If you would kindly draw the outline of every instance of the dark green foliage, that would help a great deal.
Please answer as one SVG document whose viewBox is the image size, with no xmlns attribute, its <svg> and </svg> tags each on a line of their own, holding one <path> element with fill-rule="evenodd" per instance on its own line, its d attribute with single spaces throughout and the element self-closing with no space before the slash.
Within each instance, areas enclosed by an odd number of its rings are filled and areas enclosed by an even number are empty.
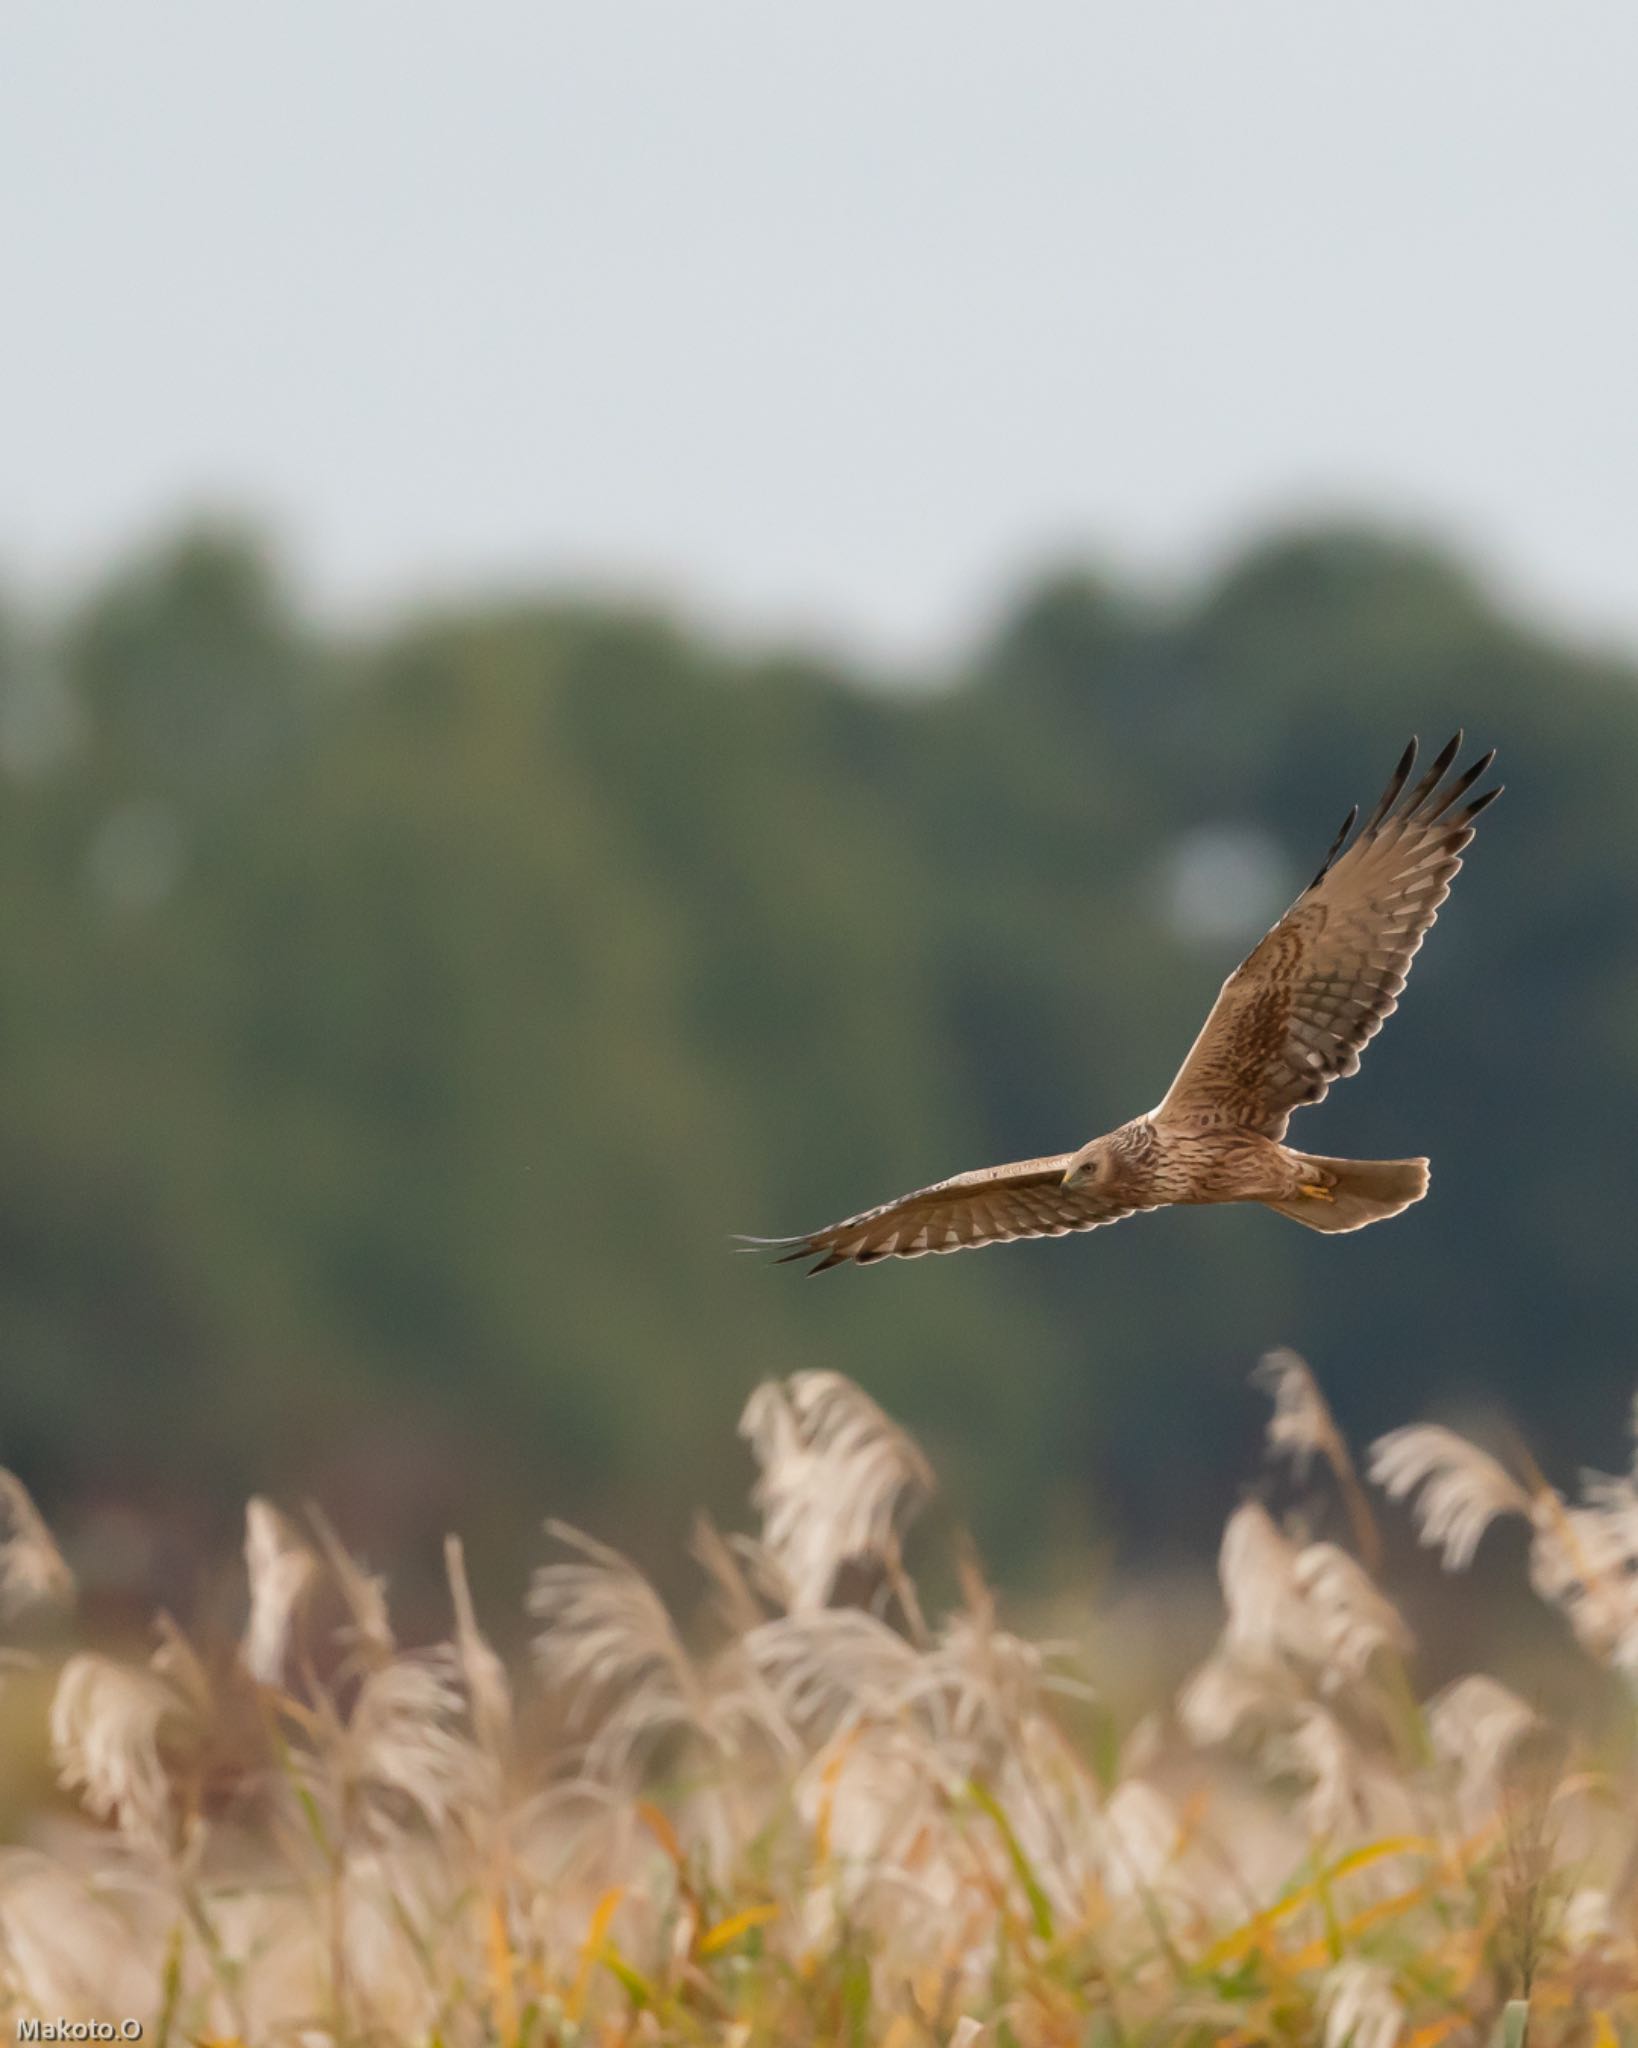
<svg viewBox="0 0 1638 2048">
<path fill-rule="evenodd" d="M 1135 1545 L 1210 1540 L 1260 1419 L 1242 1386 L 1249 1359 L 1283 1341 L 1320 1361 L 1356 1434 L 1477 1390 L 1509 1404 L 1548 1453 L 1596 1458 L 1631 1384 L 1633 1142 L 1638 1116 L 1638 673 L 1510 625 L 1460 571 L 1425 549 L 1346 530 L 1269 543 L 1193 604 L 1161 613 L 1080 572 L 1043 582 L 943 690 L 903 694 L 797 653 L 749 657 L 666 618 L 568 603 L 441 614 L 361 644 L 304 623 L 253 543 L 206 533 L 133 567 L 52 630 L 0 629 L 0 1346 L 0 1446 L 61 1522 L 108 1503 L 136 1505 L 181 1549 L 251 1489 L 321 1495 L 347 1531 L 384 1555 L 461 1525 L 493 1570 L 536 1510 L 588 1519 L 652 1563 L 698 1499 L 731 1504 L 743 1478 L 721 1449 L 756 1378 L 822 1364 L 855 1375 L 928 1441 L 995 1558 L 1013 1568 L 1102 1528 Z M 1068 1146 L 1156 1100 L 1258 915 L 1203 935 L 1173 917 L 1178 852 L 1256 836 L 1291 890 L 1306 879 L 1350 801 L 1372 799 L 1410 729 L 1436 740 L 1460 721 L 1509 779 L 1397 1018 L 1355 1082 L 1301 1121 L 1300 1141 L 1327 1152 L 1434 1157 L 1430 1201 L 1382 1230 L 1330 1242 L 1253 1213 L 1164 1214 L 1092 1238 L 807 1281 L 728 1255 L 729 1232 L 799 1229 L 962 1167 Z"/>
</svg>

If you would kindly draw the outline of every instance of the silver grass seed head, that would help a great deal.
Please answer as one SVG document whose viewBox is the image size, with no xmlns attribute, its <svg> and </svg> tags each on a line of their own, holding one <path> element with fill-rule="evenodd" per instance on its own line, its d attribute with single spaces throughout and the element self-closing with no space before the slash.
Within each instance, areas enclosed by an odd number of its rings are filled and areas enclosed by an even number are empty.
<svg viewBox="0 0 1638 2048">
<path fill-rule="evenodd" d="M 1203 1663 L 1186 1682 L 1177 1696 L 1176 1711 L 1181 1728 L 1193 1744 L 1209 1748 L 1232 1740 L 1242 1728 L 1278 1720 L 1289 1712 L 1294 1698 L 1288 1683 L 1271 1676 L 1266 1668 L 1254 1669 L 1239 1662 L 1231 1652 L 1219 1651 Z"/>
<path fill-rule="evenodd" d="M 39 1608 L 68 1609 L 76 1597 L 74 1577 L 25 1485 L 10 1472 L 0 1468 L 0 1621 L 11 1622 Z"/>
<path fill-rule="evenodd" d="M 841 1570 L 851 1562 L 893 1563 L 902 1529 L 934 1488 L 933 1474 L 918 1446 L 856 1385 L 838 1373 L 812 1371 L 761 1384 L 750 1397 L 739 1425 L 760 1468 L 753 1498 L 763 1518 L 762 1548 L 779 1568 L 792 1609 L 810 1610 L 827 1604 Z"/>
<path fill-rule="evenodd" d="M 692 1680 L 686 1654 L 660 1597 L 639 1570 L 621 1553 L 562 1523 L 548 1523 L 549 1532 L 574 1555 L 536 1569 L 526 1604 L 531 1615 L 544 1624 L 534 1642 L 536 1658 L 547 1681 L 572 1693 L 587 1704 L 606 1690 L 637 1685 L 656 1676 L 679 1688 Z"/>
<path fill-rule="evenodd" d="M 1252 1383 L 1271 1395 L 1274 1410 L 1267 1427 L 1266 1440 L 1269 1456 L 1289 1456 L 1298 1475 L 1304 1475 L 1314 1455 L 1326 1453 L 1336 1442 L 1336 1427 L 1328 1406 L 1306 1361 L 1294 1351 L 1283 1347 L 1266 1353 L 1251 1374 Z"/>
<path fill-rule="evenodd" d="M 1429 1738 L 1436 1754 L 1471 1791 L 1497 1787 L 1513 1754 L 1541 1725 L 1539 1716 L 1516 1693 L 1488 1674 L 1469 1674 L 1449 1684 L 1427 1705 L 1426 1720 Z"/>
<path fill-rule="evenodd" d="M 209 1727 L 217 1712 L 218 1694 L 204 1662 L 192 1643 L 168 1614 L 160 1613 L 156 1623 L 158 1642 L 149 1659 L 149 1670 L 167 1683 L 182 1701 L 192 1722 L 201 1730 Z"/>
<path fill-rule="evenodd" d="M 466 1572 L 463 1547 L 459 1538 L 451 1534 L 445 1541 L 445 1562 L 455 1622 L 452 1650 L 462 1676 L 473 1726 L 483 1746 L 497 1756 L 509 1747 L 513 1720 L 513 1703 L 505 1666 L 478 1625 Z"/>
<path fill-rule="evenodd" d="M 1296 1557 L 1291 1578 L 1302 1605 L 1292 1614 L 1306 1640 L 1303 1647 L 1319 1673 L 1323 1690 L 1333 1690 L 1361 1679 L 1378 1653 L 1385 1650 L 1404 1655 L 1414 1646 L 1411 1634 L 1399 1613 L 1355 1558 L 1334 1544 L 1318 1543 L 1305 1547 Z"/>
<path fill-rule="evenodd" d="M 563 1524 L 552 1521 L 547 1528 L 573 1555 L 541 1567 L 533 1575 L 527 1605 L 532 1616 L 542 1624 L 533 1644 L 536 1662 L 546 1688 L 563 1703 L 571 1727 L 593 1729 L 584 1764 L 597 1777 L 612 1781 L 637 1774 L 646 1755 L 670 1734 L 692 1734 L 712 1748 L 731 1747 L 732 1709 L 719 1716 L 710 1688 L 689 1654 L 656 1590 L 623 1554 Z"/>
<path fill-rule="evenodd" d="M 1371 1448 L 1369 1474 L 1394 1500 L 1416 1496 L 1412 1510 L 1422 1544 L 1442 1550 L 1444 1569 L 1454 1572 L 1469 1567 L 1485 1530 L 1500 1516 L 1532 1514 L 1532 1498 L 1493 1457 L 1456 1432 L 1441 1425 L 1412 1425 L 1385 1434 Z"/>
<path fill-rule="evenodd" d="M 1348 1956 L 1326 1974 L 1319 2003 L 1326 2019 L 1322 2048 L 1394 2048 L 1404 2037 L 1405 2009 L 1397 1994 L 1392 1973 L 1384 1965 L 1360 1956 Z"/>
<path fill-rule="evenodd" d="M 96 1872 L 82 1874 L 36 1848 L 0 1847 L 0 1982 L 11 2000 L 20 1995 L 38 2011 L 100 2019 L 111 2011 L 144 2012 L 156 2009 L 160 1995 L 160 1956 L 125 1914 L 115 1910 Z M 120 1872 L 127 1896 L 142 1889 L 134 1866 Z"/>
<path fill-rule="evenodd" d="M 1307 1781 L 1301 1805 L 1312 1832 L 1328 1840 L 1343 1837 L 1358 1823 L 1362 1805 L 1361 1762 L 1358 1751 L 1343 1725 L 1325 1708 L 1312 1702 L 1298 1707 L 1295 1720 L 1270 1746 L 1271 1757 Z"/>
<path fill-rule="evenodd" d="M 915 1647 L 880 1619 L 861 1609 L 845 1608 L 792 1613 L 764 1623 L 742 1640 L 744 1652 L 787 1725 L 812 1740 L 824 1740 L 841 1728 L 863 1721 L 895 1719 L 902 1713 L 923 1675 L 920 1656 Z"/>
<path fill-rule="evenodd" d="M 1260 1502 L 1245 1501 L 1229 1516 L 1219 1549 L 1219 1576 L 1227 1612 L 1225 1642 L 1236 1655 L 1251 1660 L 1276 1658 L 1289 1627 L 1289 1608 L 1295 1592 L 1296 1550 Z"/>
<path fill-rule="evenodd" d="M 1609 1891 L 1600 1886 L 1587 1885 L 1576 1888 L 1565 1900 L 1558 1920 L 1557 1935 L 1571 1955 L 1584 1955 L 1621 1938 L 1623 1913 Z"/>
<path fill-rule="evenodd" d="M 938 1728 L 953 1739 L 994 1745 L 1005 1744 L 1030 1716 L 1041 1711 L 1048 1686 L 1045 1648 L 995 1626 L 992 1616 L 961 1610 L 948 1619 L 933 1647 L 923 1655 L 909 1696 L 922 1699 L 936 1715 Z"/>
<path fill-rule="evenodd" d="M 254 1496 L 246 1506 L 244 1556 L 250 1595 L 249 1613 L 240 1648 L 241 1662 L 258 1683 L 274 1688 L 282 1683 L 295 1623 L 323 1568 L 319 1557 L 267 1500 Z"/>
<path fill-rule="evenodd" d="M 1141 1897 L 1170 1890 L 1186 1832 L 1176 1807 L 1159 1789 L 1141 1779 L 1128 1779 L 1116 1788 L 1103 1807 L 1098 1826 L 1098 1856 L 1104 1882 L 1112 1898 Z"/>
<path fill-rule="evenodd" d="M 171 1794 L 163 1747 L 166 1738 L 198 1733 L 189 1701 L 163 1675 L 91 1653 L 80 1653 L 69 1659 L 59 1675 L 50 1715 L 50 1741 L 60 1783 L 77 1794 L 93 1817 L 113 1821 L 128 1838 L 145 1847 L 164 1847 L 171 1837 Z"/>
<path fill-rule="evenodd" d="M 365 1570 L 345 1548 L 327 1518 L 315 1503 L 308 1503 L 306 1514 L 317 1538 L 329 1579 L 341 1600 L 347 1617 L 339 1637 L 350 1645 L 354 1659 L 363 1666 L 379 1665 L 392 1657 L 396 1649 L 384 1579 Z"/>
<path fill-rule="evenodd" d="M 368 1673 L 360 1683 L 347 1724 L 343 1750 L 343 1771 L 350 1788 L 361 1796 L 378 1834 L 393 1835 L 405 1814 L 417 1816 L 434 1830 L 444 1829 L 493 1798 L 490 1764 L 466 1731 L 464 1698 L 455 1657 L 446 1649 L 400 1657 Z"/>
<path fill-rule="evenodd" d="M 1542 1494 L 1535 1506 L 1529 1562 L 1530 1583 L 1538 1596 L 1564 1613 L 1578 1642 L 1596 1658 L 1638 1675 L 1638 1492 L 1628 1480 L 1593 1480 L 1588 1481 L 1585 1506 L 1569 1507 L 1555 1494 Z"/>
<path fill-rule="evenodd" d="M 342 1971 L 365 2038 L 378 2043 L 421 2041 L 439 2036 L 442 2000 L 438 1985 L 426 1966 L 426 1935 L 419 1929 L 431 1916 L 431 1902 L 420 1896 L 427 1888 L 411 1854 L 399 1843 L 382 1848 L 356 1844 L 346 1857 L 338 1889 L 333 1934 Z M 280 2029 L 278 2034 L 307 2044 L 324 2038 L 315 2029 Z"/>
<path fill-rule="evenodd" d="M 823 1816 L 830 1860 L 853 1869 L 863 1882 L 919 1834 L 942 1829 L 950 1802 L 966 1781 L 904 1723 L 874 1722 L 846 1727 L 818 1746 L 793 1783 L 796 1807 L 806 1825 L 817 1828 Z"/>
</svg>

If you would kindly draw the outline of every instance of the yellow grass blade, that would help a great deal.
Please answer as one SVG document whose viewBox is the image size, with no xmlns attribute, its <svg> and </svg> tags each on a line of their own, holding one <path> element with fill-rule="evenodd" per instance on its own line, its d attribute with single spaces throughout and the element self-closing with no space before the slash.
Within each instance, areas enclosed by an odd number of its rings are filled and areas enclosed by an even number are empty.
<svg viewBox="0 0 1638 2048">
<path fill-rule="evenodd" d="M 509 2041 L 515 2038 L 518 2030 L 518 2013 L 515 1985 L 516 1976 L 515 1957 L 509 1937 L 504 1909 L 499 1900 L 492 1898 L 488 1901 L 485 1948 L 492 1988 L 492 2002 L 496 2024 L 503 2039 Z"/>
<path fill-rule="evenodd" d="M 661 1809 L 648 1800 L 637 1802 L 635 1813 L 680 1872 L 685 1860 L 679 1839 L 670 1821 Z"/>
<path fill-rule="evenodd" d="M 714 1954 L 729 1946 L 743 1934 L 778 1917 L 780 1909 L 776 1903 L 765 1903 L 746 1908 L 720 1921 L 700 1937 L 696 1952 L 702 1956 Z"/>
<path fill-rule="evenodd" d="M 586 1937 L 581 1949 L 575 1980 L 565 2004 L 566 2015 L 577 2023 L 582 2014 L 593 1971 L 601 1956 L 609 1926 L 625 1895 L 625 1887 L 617 1884 L 604 1892 L 592 1914 Z"/>
<path fill-rule="evenodd" d="M 653 2008 L 658 2002 L 658 1996 L 654 1985 L 626 1960 L 612 1940 L 606 1940 L 596 1960 L 616 1977 L 638 2008 Z"/>
<path fill-rule="evenodd" d="M 1007 1814 L 989 1787 L 975 1778 L 969 1782 L 968 1793 L 997 1829 L 1030 1908 L 1032 1922 L 1036 1933 L 1043 1942 L 1050 1942 L 1054 1937 L 1054 1920 L 1050 1904 Z"/>
<path fill-rule="evenodd" d="M 838 1744 L 834 1753 L 826 1762 L 821 1773 L 821 1793 L 814 1833 L 816 1862 L 822 1871 L 830 1859 L 832 1817 L 836 1788 L 858 1733 L 854 1730 L 847 1733 Z"/>
<path fill-rule="evenodd" d="M 1395 1855 L 1407 1854 L 1436 1855 L 1438 1846 L 1425 1836 L 1404 1835 L 1385 1838 L 1352 1851 L 1332 1862 L 1315 1878 L 1293 1890 L 1280 1900 L 1219 1939 L 1200 1959 L 1200 1966 L 1209 1971 L 1220 1967 L 1255 1946 L 1272 1927 L 1317 1899 L 1323 1888 L 1348 1875 Z"/>
<path fill-rule="evenodd" d="M 1429 1881 L 1377 1902 L 1341 1926 L 1340 1935 L 1343 1946 L 1382 1922 L 1391 1920 L 1425 1902 L 1435 1888 Z M 1334 1959 L 1332 1944 L 1328 1937 L 1310 1942 L 1282 1959 L 1284 1969 L 1295 1972 L 1321 1967 Z"/>
</svg>

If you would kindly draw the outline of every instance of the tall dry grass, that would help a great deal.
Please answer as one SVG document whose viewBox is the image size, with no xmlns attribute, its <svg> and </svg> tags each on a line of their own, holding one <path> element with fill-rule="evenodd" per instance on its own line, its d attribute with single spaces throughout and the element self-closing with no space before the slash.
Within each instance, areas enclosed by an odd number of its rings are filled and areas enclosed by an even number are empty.
<svg viewBox="0 0 1638 2048">
<path fill-rule="evenodd" d="M 1632 1478 L 1589 1479 L 1575 1502 L 1442 1427 L 1411 1426 L 1374 1445 L 1363 1478 L 1304 1362 L 1281 1352 L 1259 1369 L 1274 1402 L 1269 1457 L 1302 1485 L 1333 1490 L 1350 1543 L 1311 1540 L 1254 1500 L 1232 1514 L 1221 1547 L 1224 1628 L 1208 1659 L 1117 1745 L 1092 1672 L 1007 1628 L 977 1567 L 964 1558 L 954 1611 L 929 1615 L 905 1562 L 903 1534 L 935 1483 L 919 1448 L 852 1383 L 821 1373 L 759 1388 L 742 1425 L 757 1462 L 757 1537 L 695 1531 L 707 1623 L 687 1633 L 618 1550 L 561 1526 L 532 1584 L 533 1670 L 509 1673 L 476 1619 L 458 1542 L 447 1547 L 452 1627 L 430 1650 L 399 1645 L 385 1591 L 314 1516 L 301 1526 L 254 1500 L 246 1522 L 247 1619 L 238 1644 L 214 1655 L 164 1620 L 140 1665 L 81 1649 L 49 1673 L 8 1652 L 10 1683 L 42 1700 L 56 1772 L 82 1816 L 0 1851 L 0 2004 L 12 2025 L 141 2020 L 147 2042 L 923 2044 L 1317 2043 L 1364 2048 L 1529 2038 L 1530 2045 L 1638 2042 L 1638 1779 L 1629 1742 L 1598 1750 L 1483 1673 L 1418 1698 L 1412 1634 L 1382 1583 L 1374 1482 L 1457 1572 L 1498 1516 L 1528 1526 L 1530 1587 L 1565 1619 L 1575 1651 L 1624 1674 L 1638 1668 L 1638 1488 Z M 68 1569 L 22 1486 L 0 1480 L 0 1613 L 9 1621 L 72 1597 Z"/>
</svg>

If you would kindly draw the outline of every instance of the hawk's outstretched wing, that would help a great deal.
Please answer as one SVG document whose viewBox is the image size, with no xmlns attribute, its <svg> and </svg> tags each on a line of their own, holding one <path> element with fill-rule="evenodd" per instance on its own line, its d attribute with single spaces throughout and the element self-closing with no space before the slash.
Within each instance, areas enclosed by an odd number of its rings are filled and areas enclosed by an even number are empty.
<svg viewBox="0 0 1638 2048">
<path fill-rule="evenodd" d="M 1480 812 L 1501 792 L 1499 786 L 1458 805 L 1494 758 L 1493 750 L 1446 784 L 1462 736 L 1458 731 L 1418 783 L 1405 791 L 1417 750 L 1413 739 L 1365 827 L 1348 843 L 1358 809 L 1351 812 L 1316 879 L 1229 979 L 1155 1116 L 1251 1129 L 1279 1141 L 1293 1109 L 1322 1100 L 1333 1080 L 1357 1072 L 1362 1049 L 1395 1009 L 1414 955 L 1447 895 Z"/>
<path fill-rule="evenodd" d="M 747 1239 L 747 1246 L 778 1250 L 786 1260 L 815 1256 L 814 1273 L 847 1262 L 863 1264 L 890 1257 L 911 1258 L 970 1249 L 1023 1237 L 1059 1236 L 1117 1221 L 1134 1212 L 1097 1195 L 1089 1186 L 1064 1187 L 1062 1178 L 1074 1154 L 1065 1154 L 966 1173 L 919 1190 L 808 1235 L 779 1239 Z"/>
</svg>

